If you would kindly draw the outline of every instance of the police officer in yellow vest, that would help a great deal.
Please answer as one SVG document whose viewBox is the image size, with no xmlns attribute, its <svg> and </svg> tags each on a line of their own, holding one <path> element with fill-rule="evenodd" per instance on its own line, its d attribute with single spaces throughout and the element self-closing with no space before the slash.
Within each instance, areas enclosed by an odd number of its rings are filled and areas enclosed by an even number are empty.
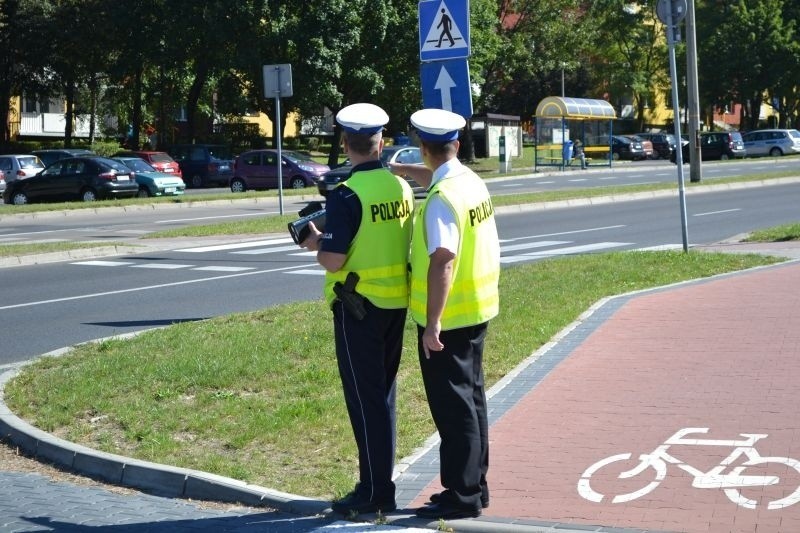
<svg viewBox="0 0 800 533">
<path fill-rule="evenodd" d="M 500 249 L 491 199 L 483 181 L 456 158 L 459 147 L 458 132 L 465 124 L 464 118 L 447 110 L 425 109 L 414 113 L 410 119 L 421 141 L 421 150 L 427 173 L 417 170 L 410 173 L 420 184 L 428 187 L 428 196 L 416 212 L 412 237 L 410 313 L 418 328 L 418 346 L 421 371 L 431 413 L 441 438 L 440 451 L 440 478 L 445 491 L 433 495 L 429 504 L 415 511 L 418 516 L 430 519 L 452 519 L 478 516 L 489 503 L 489 493 L 486 478 L 488 467 L 488 422 L 482 365 L 484 341 L 489 320 L 497 315 L 499 306 L 498 288 Z"/>
<path fill-rule="evenodd" d="M 365 102 L 344 107 L 335 117 L 343 131 L 344 150 L 353 164 L 351 176 L 329 193 L 326 205 L 326 222 L 322 233 L 310 223 L 310 236 L 300 245 L 317 252 L 317 260 L 326 270 L 324 294 L 333 311 L 337 361 L 347 407 L 359 454 L 359 480 L 354 490 L 342 499 L 333 503 L 332 509 L 345 515 L 395 510 L 395 486 L 392 480 L 395 450 L 395 391 L 408 303 L 408 261 L 414 201 L 413 194 L 407 183 L 384 168 L 379 158 L 383 145 L 382 130 L 389 117 L 380 107 Z M 351 283 L 357 279 L 354 290 Z"/>
</svg>

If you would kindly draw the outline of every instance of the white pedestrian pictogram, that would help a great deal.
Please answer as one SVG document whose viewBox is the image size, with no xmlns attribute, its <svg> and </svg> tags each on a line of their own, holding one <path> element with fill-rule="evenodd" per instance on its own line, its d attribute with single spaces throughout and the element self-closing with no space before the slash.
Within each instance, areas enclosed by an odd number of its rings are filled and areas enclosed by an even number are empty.
<svg viewBox="0 0 800 533">
<path fill-rule="evenodd" d="M 764 487 L 778 484 L 781 478 L 771 475 L 745 475 L 746 467 L 774 463 L 793 469 L 800 475 L 800 461 L 789 457 L 761 456 L 754 446 L 757 441 L 766 438 L 768 434 L 740 434 L 743 440 L 723 440 L 692 438 L 687 436 L 693 434 L 706 434 L 710 428 L 683 428 L 650 453 L 640 455 L 636 465 L 618 475 L 619 479 L 628 479 L 645 473 L 652 468 L 655 479 L 639 490 L 613 496 L 611 503 L 622 503 L 632 501 L 654 491 L 665 478 L 668 464 L 672 464 L 693 476 L 692 487 L 697 488 L 723 489 L 725 494 L 733 503 L 748 509 L 763 508 L 763 504 L 744 496 L 739 490 L 750 487 Z M 688 464 L 673 455 L 670 448 L 678 445 L 732 447 L 733 451 L 717 465 L 705 472 Z M 579 494 L 589 501 L 600 503 L 607 496 L 596 491 L 591 485 L 591 479 L 599 470 L 616 462 L 629 461 L 632 456 L 631 452 L 611 456 L 592 464 L 583 473 L 577 487 Z M 783 509 L 800 501 L 800 486 L 783 497 L 766 503 L 767 510 Z M 738 465 L 733 464 L 741 458 L 746 459 Z"/>
<path fill-rule="evenodd" d="M 421 48 L 421 52 L 427 52 L 443 48 L 451 48 L 455 49 L 468 47 L 468 44 L 464 38 L 463 34 L 443 0 L 438 7 L 437 15 L 433 20 L 427 33 L 425 39 Z"/>
</svg>

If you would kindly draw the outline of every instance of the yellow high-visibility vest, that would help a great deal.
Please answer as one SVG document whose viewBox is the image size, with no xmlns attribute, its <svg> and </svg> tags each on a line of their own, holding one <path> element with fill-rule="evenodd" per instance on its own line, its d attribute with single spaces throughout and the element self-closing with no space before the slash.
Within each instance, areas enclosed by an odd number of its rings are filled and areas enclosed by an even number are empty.
<svg viewBox="0 0 800 533">
<path fill-rule="evenodd" d="M 438 181 L 430 190 L 428 196 L 416 213 L 412 238 L 411 257 L 411 284 L 410 307 L 411 316 L 417 324 L 425 326 L 427 315 L 427 278 L 430 259 L 428 253 L 424 218 L 429 200 L 436 194 L 449 205 L 455 215 L 460 237 L 459 246 L 454 259 L 452 285 L 448 294 L 441 321 L 442 331 L 480 324 L 496 316 L 499 311 L 499 298 L 498 285 L 500 269 L 500 248 L 490 195 L 483 181 L 467 168 L 457 174 Z"/>
<path fill-rule="evenodd" d="M 388 309 L 404 308 L 408 306 L 408 260 L 413 219 L 414 199 L 410 186 L 405 180 L 390 173 L 387 169 L 380 168 L 372 170 L 355 172 L 342 186 L 346 186 L 355 192 L 362 206 L 362 215 L 359 228 L 348 250 L 346 259 L 342 269 L 335 273 L 326 273 L 324 293 L 329 306 L 336 298 L 333 289 L 334 283 L 340 280 L 343 284 L 348 272 L 356 272 L 360 279 L 356 287 L 357 292 L 367 298 L 377 307 Z"/>
</svg>

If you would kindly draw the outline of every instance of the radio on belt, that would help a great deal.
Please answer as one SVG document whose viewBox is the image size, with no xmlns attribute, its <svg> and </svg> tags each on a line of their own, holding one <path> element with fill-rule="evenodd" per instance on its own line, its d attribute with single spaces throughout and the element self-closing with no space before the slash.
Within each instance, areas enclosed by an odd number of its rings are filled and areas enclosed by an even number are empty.
<svg viewBox="0 0 800 533">
<path fill-rule="evenodd" d="M 308 226 L 309 222 L 313 222 L 320 231 L 324 230 L 326 212 L 321 203 L 317 201 L 313 202 L 309 202 L 307 206 L 300 210 L 298 214 L 301 218 L 288 224 L 288 230 L 293 240 L 297 244 L 301 244 L 308 236 L 310 231 Z"/>
</svg>

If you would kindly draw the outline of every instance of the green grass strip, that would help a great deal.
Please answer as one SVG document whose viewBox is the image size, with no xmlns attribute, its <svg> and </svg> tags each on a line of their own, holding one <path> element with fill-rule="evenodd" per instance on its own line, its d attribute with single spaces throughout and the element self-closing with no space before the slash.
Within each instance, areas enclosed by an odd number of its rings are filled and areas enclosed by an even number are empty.
<svg viewBox="0 0 800 533">
<path fill-rule="evenodd" d="M 357 455 L 345 408 L 336 366 L 330 312 L 321 299 L 166 327 L 126 340 L 113 340 L 81 346 L 65 357 L 40 359 L 6 385 L 6 402 L 15 413 L 47 432 L 97 449 L 161 463 L 202 470 L 293 493 L 324 498 L 339 496 L 351 489 L 357 475 Z M 754 255 L 661 251 L 593 254 L 547 260 L 503 269 L 501 277 L 501 314 L 491 323 L 485 351 L 486 384 L 492 385 L 602 297 L 772 263 L 777 259 Z M 419 374 L 414 327 L 408 322 L 399 380 L 398 407 L 398 457 L 407 456 L 434 432 Z"/>
</svg>

